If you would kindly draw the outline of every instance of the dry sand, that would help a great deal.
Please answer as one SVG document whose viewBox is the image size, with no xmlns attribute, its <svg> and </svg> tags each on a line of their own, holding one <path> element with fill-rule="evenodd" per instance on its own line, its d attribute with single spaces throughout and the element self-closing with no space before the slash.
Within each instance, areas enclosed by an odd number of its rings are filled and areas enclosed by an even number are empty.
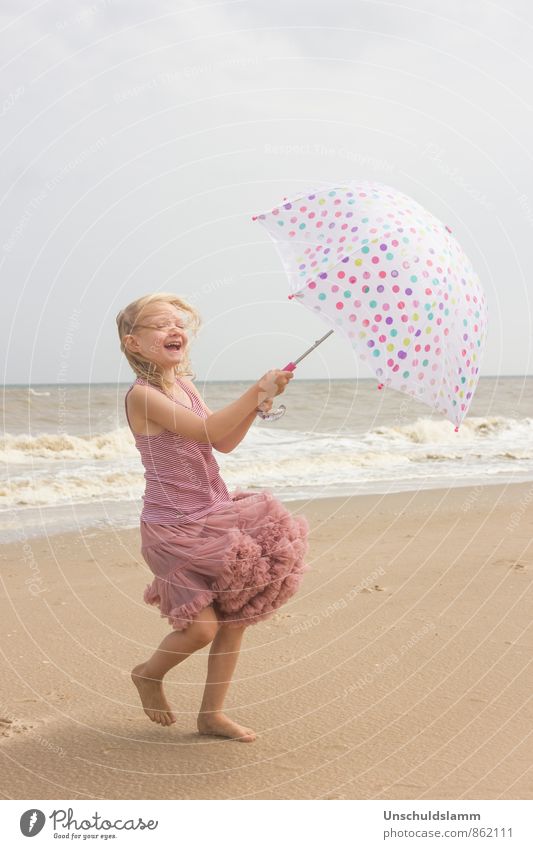
<svg viewBox="0 0 533 849">
<path fill-rule="evenodd" d="M 413 492 L 289 503 L 289 510 L 306 514 L 311 526 L 309 560 L 311 567 L 297 596 L 269 621 L 248 628 L 226 707 L 230 716 L 259 732 L 255 743 L 197 736 L 195 721 L 205 678 L 208 646 L 170 672 L 166 689 L 179 721 L 167 729 L 154 724 L 142 712 L 128 671 L 152 652 L 169 628 L 157 609 L 143 604 L 142 592 L 151 575 L 139 552 L 139 530 L 58 535 L 1 546 L 3 679 L 0 706 L 1 795 L 9 799 L 315 799 L 529 799 L 532 795 L 532 677 L 531 580 L 533 573 L 533 484 Z"/>
</svg>

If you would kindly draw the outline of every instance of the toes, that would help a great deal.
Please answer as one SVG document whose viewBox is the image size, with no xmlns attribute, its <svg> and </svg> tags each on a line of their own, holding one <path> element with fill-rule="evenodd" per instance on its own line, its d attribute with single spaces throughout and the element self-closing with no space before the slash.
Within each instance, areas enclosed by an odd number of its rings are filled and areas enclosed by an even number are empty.
<svg viewBox="0 0 533 849">
<path fill-rule="evenodd" d="M 169 711 L 154 709 L 149 709 L 145 708 L 145 714 L 149 717 L 151 721 L 155 722 L 163 726 L 168 726 L 176 722 L 175 716 Z"/>
<path fill-rule="evenodd" d="M 244 742 L 250 742 L 254 740 L 256 736 L 254 730 L 247 728 L 242 728 L 236 738 Z"/>
<path fill-rule="evenodd" d="M 246 727 L 239 726 L 234 723 L 225 723 L 220 725 L 207 723 L 205 724 L 200 722 L 198 725 L 198 730 L 201 734 L 205 734 L 215 736 L 220 736 L 233 739 L 242 742 L 253 742 L 256 738 L 256 734 L 254 730 Z"/>
</svg>

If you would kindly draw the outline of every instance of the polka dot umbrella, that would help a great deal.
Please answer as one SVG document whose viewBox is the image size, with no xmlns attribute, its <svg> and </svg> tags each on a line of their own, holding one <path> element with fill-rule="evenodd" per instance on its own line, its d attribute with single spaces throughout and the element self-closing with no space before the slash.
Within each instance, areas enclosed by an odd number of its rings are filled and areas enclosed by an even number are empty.
<svg viewBox="0 0 533 849">
<path fill-rule="evenodd" d="M 264 225 L 275 243 L 289 280 L 292 297 L 344 336 L 361 359 L 366 361 L 379 380 L 379 389 L 385 385 L 412 396 L 445 416 L 458 427 L 468 412 L 477 385 L 487 326 L 487 310 L 483 290 L 468 258 L 448 227 L 406 194 L 379 182 L 349 182 L 309 191 L 252 218 Z"/>
</svg>

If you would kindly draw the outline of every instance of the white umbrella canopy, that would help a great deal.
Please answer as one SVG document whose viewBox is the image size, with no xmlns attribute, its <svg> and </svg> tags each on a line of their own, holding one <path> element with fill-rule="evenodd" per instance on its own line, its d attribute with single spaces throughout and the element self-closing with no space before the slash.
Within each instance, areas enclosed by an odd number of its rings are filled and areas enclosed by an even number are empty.
<svg viewBox="0 0 533 849">
<path fill-rule="evenodd" d="M 267 230 L 274 241 L 290 283 L 291 296 L 342 335 L 376 375 L 380 383 L 414 397 L 445 416 L 458 427 L 467 414 L 477 386 L 487 327 L 487 307 L 481 284 L 469 260 L 449 228 L 409 196 L 382 183 L 347 181 L 324 188 L 311 190 L 285 201 L 271 210 L 254 216 Z"/>
</svg>

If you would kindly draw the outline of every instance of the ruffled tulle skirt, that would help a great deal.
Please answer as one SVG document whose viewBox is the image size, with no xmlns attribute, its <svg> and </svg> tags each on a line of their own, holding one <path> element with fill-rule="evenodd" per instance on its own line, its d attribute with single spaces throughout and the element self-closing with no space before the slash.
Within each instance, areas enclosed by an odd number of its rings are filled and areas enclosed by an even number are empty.
<svg viewBox="0 0 533 849">
<path fill-rule="evenodd" d="M 269 491 L 251 492 L 238 489 L 230 494 L 232 504 L 186 524 L 166 525 L 141 522 L 142 555 L 156 577 L 144 592 L 144 602 L 157 606 L 175 630 L 184 630 L 204 607 L 212 605 L 220 622 L 230 626 L 250 625 L 268 618 L 298 591 L 304 573 L 311 567 L 303 561 L 308 548 L 308 523 L 305 517 L 291 514 Z"/>
</svg>

